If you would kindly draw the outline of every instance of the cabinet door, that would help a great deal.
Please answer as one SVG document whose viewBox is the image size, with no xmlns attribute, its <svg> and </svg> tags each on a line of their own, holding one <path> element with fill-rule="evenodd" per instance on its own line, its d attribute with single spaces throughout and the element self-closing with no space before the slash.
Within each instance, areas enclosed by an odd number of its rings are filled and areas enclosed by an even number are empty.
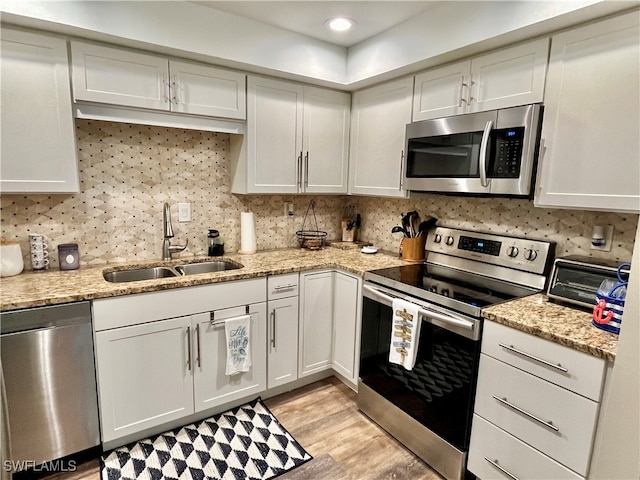
<svg viewBox="0 0 640 480">
<path fill-rule="evenodd" d="M 415 76 L 415 81 L 413 101 L 413 121 L 418 121 L 460 114 L 465 112 L 469 98 L 469 87 L 470 61 L 466 61 L 430 70 Z"/>
<path fill-rule="evenodd" d="M 54 193 L 74 193 L 79 191 L 78 168 L 75 141 L 75 132 L 72 113 L 66 41 L 56 38 L 2 28 L 1 32 L 1 115 L 2 135 L 0 163 L 1 174 L 0 189 L 3 193 L 49 192 Z"/>
<path fill-rule="evenodd" d="M 170 110 L 168 59 L 124 50 L 71 41 L 73 71 L 73 91 L 75 100 L 163 110 Z"/>
<path fill-rule="evenodd" d="M 249 76 L 247 99 L 247 193 L 297 193 L 301 185 L 302 141 L 303 87 L 297 84 Z"/>
<path fill-rule="evenodd" d="M 469 104 L 469 111 L 474 112 L 504 108 L 533 103 L 538 103 L 543 101 L 549 46 L 549 38 L 542 39 L 492 53 L 473 59 L 471 63 L 472 97 Z"/>
<path fill-rule="evenodd" d="M 333 330 L 332 307 L 332 283 L 333 271 L 323 271 L 313 273 L 301 274 L 300 318 L 299 353 L 299 376 L 302 377 L 313 373 L 331 368 L 332 356 L 332 334 Z"/>
<path fill-rule="evenodd" d="M 637 11 L 629 14 L 561 33 L 553 37 L 545 97 L 545 109 L 542 135 L 545 149 L 535 199 L 535 206 L 613 211 L 640 212 L 640 163 L 637 158 L 640 147 L 640 68 L 640 40 Z"/>
<path fill-rule="evenodd" d="M 346 93 L 305 86 L 304 91 L 303 152 L 304 159 L 303 168 L 303 190 L 308 193 L 347 193 L 348 161 L 348 139 L 350 112 L 350 95 Z"/>
<path fill-rule="evenodd" d="M 401 187 L 401 178 L 404 155 L 405 127 L 411 120 L 413 78 L 409 77 L 387 83 L 357 92 L 353 96 L 352 118 L 350 139 L 350 161 L 349 192 L 353 194 L 398 197 L 405 197 L 406 193 Z"/>
<path fill-rule="evenodd" d="M 266 389 L 266 367 L 267 363 L 266 350 L 266 303 L 251 304 L 249 311 L 251 316 L 250 342 L 251 366 L 248 372 L 241 372 L 230 376 L 225 374 L 226 367 L 227 347 L 224 323 L 226 319 L 243 315 L 247 312 L 245 306 L 216 311 L 211 319 L 211 312 L 193 315 L 193 353 L 195 412 L 209 409 L 228 402 L 259 393 Z"/>
<path fill-rule="evenodd" d="M 267 387 L 272 388 L 296 380 L 298 376 L 298 296 L 269 301 L 268 306 L 268 364 Z"/>
<path fill-rule="evenodd" d="M 96 332 L 96 359 L 102 433 L 102 441 L 106 442 L 189 415 L 193 413 L 193 383 L 188 354 L 190 317 L 182 317 L 132 326 Z"/>
<path fill-rule="evenodd" d="M 359 339 L 360 299 L 360 278 L 338 272 L 334 272 L 333 299 L 333 369 L 355 384 L 357 375 L 356 368 L 356 354 L 358 350 Z"/>
<path fill-rule="evenodd" d="M 176 112 L 236 119 L 246 119 L 246 78 L 244 74 L 207 66 L 175 61 L 169 61 L 169 68 L 171 79 L 171 110 Z"/>
</svg>

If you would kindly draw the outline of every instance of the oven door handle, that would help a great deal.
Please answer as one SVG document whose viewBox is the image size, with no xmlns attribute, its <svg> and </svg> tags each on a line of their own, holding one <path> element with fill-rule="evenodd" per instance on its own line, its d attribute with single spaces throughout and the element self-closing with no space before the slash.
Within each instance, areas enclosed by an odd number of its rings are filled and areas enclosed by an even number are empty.
<svg viewBox="0 0 640 480">
<path fill-rule="evenodd" d="M 446 324 L 462 328 L 468 330 L 473 330 L 476 325 L 472 322 L 456 318 L 428 309 L 420 308 L 418 312 L 420 316 L 439 321 Z M 379 299 L 387 306 L 391 307 L 394 299 L 394 297 L 386 294 L 368 285 L 363 285 L 362 289 L 372 294 Z"/>
</svg>

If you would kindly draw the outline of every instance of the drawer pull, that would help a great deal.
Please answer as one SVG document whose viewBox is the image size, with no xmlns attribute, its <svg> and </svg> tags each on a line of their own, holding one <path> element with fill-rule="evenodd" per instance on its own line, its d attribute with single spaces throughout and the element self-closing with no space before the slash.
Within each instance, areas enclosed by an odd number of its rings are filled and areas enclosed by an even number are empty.
<svg viewBox="0 0 640 480">
<path fill-rule="evenodd" d="M 294 284 L 287 284 L 285 285 L 279 285 L 274 287 L 275 292 L 276 291 L 287 290 L 295 288 L 298 285 Z"/>
<path fill-rule="evenodd" d="M 552 422 L 547 422 L 515 405 L 509 402 L 508 402 L 506 398 L 500 398 L 494 395 L 493 394 L 493 398 L 498 401 L 502 404 L 528 417 L 533 420 L 554 431 L 559 433 L 559 428 L 555 426 Z"/>
<path fill-rule="evenodd" d="M 520 480 L 516 476 L 512 474 L 507 470 L 505 468 L 498 464 L 498 460 L 492 460 L 485 456 L 484 459 L 488 462 L 494 467 L 513 480 Z"/>
<path fill-rule="evenodd" d="M 518 354 L 525 357 L 540 363 L 558 370 L 564 373 L 568 373 L 568 369 L 564 368 L 559 364 L 554 364 L 545 360 L 539 358 L 515 348 L 511 345 L 506 345 L 499 342 L 499 346 L 505 349 Z"/>
</svg>

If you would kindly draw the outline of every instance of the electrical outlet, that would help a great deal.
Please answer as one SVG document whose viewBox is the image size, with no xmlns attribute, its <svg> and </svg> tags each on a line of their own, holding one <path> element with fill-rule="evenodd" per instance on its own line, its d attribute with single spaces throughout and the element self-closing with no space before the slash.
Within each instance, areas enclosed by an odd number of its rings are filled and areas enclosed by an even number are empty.
<svg viewBox="0 0 640 480">
<path fill-rule="evenodd" d="M 594 226 L 591 239 L 591 250 L 596 250 L 610 252 L 612 248 L 614 228 L 612 225 L 606 225 L 604 226 Z"/>
<path fill-rule="evenodd" d="M 192 221 L 191 212 L 191 204 L 189 203 L 178 203 L 178 221 L 181 222 L 188 222 Z"/>
<path fill-rule="evenodd" d="M 292 217 L 294 216 L 294 212 L 293 203 L 287 202 L 285 203 L 284 204 L 284 213 L 283 213 L 285 217 Z"/>
</svg>

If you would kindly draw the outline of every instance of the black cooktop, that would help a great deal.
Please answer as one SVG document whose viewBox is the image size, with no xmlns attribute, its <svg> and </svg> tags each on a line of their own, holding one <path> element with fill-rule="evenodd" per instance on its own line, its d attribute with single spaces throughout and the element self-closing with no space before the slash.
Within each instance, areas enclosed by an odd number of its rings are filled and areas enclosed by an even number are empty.
<svg viewBox="0 0 640 480">
<path fill-rule="evenodd" d="M 538 291 L 537 290 L 490 278 L 480 275 L 443 266 L 424 263 L 426 264 L 413 264 L 387 268 L 371 271 L 365 274 L 365 281 L 377 283 L 431 302 L 453 307 L 457 304 L 467 305 L 475 310 L 518 297 L 529 295 Z M 457 308 L 461 310 L 468 310 L 465 308 Z"/>
</svg>

